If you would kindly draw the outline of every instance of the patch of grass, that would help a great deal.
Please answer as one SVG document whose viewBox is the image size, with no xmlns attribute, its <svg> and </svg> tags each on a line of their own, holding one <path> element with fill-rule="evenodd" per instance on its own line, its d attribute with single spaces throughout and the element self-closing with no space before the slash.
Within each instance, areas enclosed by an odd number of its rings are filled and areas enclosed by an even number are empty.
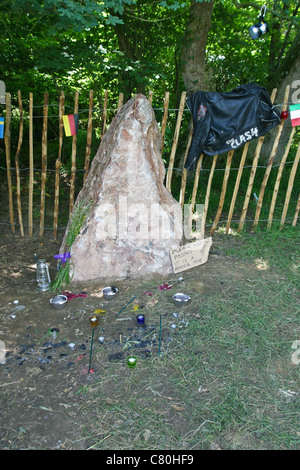
<svg viewBox="0 0 300 470">
<path fill-rule="evenodd" d="M 239 265 L 255 267 L 255 260 L 258 255 L 269 262 L 267 271 L 255 270 L 256 278 L 245 277 L 235 282 L 229 273 L 220 290 L 206 296 L 199 293 L 192 277 L 186 279 L 184 289 L 191 294 L 193 301 L 183 314 L 189 321 L 187 325 L 174 334 L 171 341 L 163 344 L 162 355 L 154 354 L 146 360 L 139 359 L 135 370 L 121 368 L 119 364 L 112 364 L 106 371 L 102 380 L 93 385 L 84 411 L 90 413 L 97 403 L 97 413 L 105 418 L 105 430 L 100 434 L 95 433 L 96 423 L 91 421 L 86 438 L 87 447 L 98 449 L 235 449 L 298 449 L 300 444 L 299 425 L 300 400 L 299 383 L 299 366 L 292 362 L 292 342 L 300 336 L 298 293 L 299 278 L 296 267 L 298 256 L 295 250 L 297 231 L 292 229 L 280 233 L 269 232 L 255 236 L 247 234 L 238 237 L 232 246 L 228 245 L 228 237 L 218 236 L 217 243 L 226 253 L 226 257 Z M 170 307 L 161 298 L 157 305 L 157 313 L 170 311 Z M 109 391 L 112 401 L 103 400 Z M 131 351 L 138 353 L 133 343 Z"/>
<path fill-rule="evenodd" d="M 152 340 L 151 354 L 146 356 L 136 342 L 136 331 L 126 330 L 127 323 L 114 321 L 113 317 L 105 325 L 105 337 L 109 339 L 109 329 L 123 328 L 122 333 L 127 336 L 118 346 L 118 352 L 123 354 L 122 359 L 108 360 L 114 344 L 94 345 L 93 362 L 97 373 L 89 377 L 80 374 L 87 356 L 65 370 L 60 363 L 54 363 L 34 378 L 39 400 L 35 405 L 31 390 L 26 400 L 34 406 L 29 412 L 40 413 L 40 397 L 45 396 L 41 405 L 54 410 L 51 416 L 64 421 L 68 438 L 63 444 L 69 449 L 79 448 L 94 450 L 198 450 L 202 449 L 295 450 L 300 446 L 299 424 L 300 396 L 299 364 L 292 362 L 293 341 L 300 339 L 298 228 L 287 228 L 279 232 L 275 230 L 231 236 L 215 233 L 213 250 L 220 253 L 217 258 L 210 256 L 208 263 L 182 274 L 184 284 L 180 282 L 169 291 L 157 290 L 158 281 L 150 285 L 145 281 L 124 287 L 125 293 L 112 308 L 117 312 L 135 295 L 148 323 L 147 338 Z M 38 441 L 30 442 L 32 414 L 27 422 L 21 421 L 26 433 L 20 431 L 13 421 L 3 421 L 3 446 L 14 448 L 40 445 Z M 22 409 L 24 398 L 23 381 L 19 391 L 3 387 L 0 396 L 4 412 L 11 414 Z M 190 294 L 192 302 L 178 312 L 179 316 L 175 321 L 171 314 L 176 310 L 170 299 L 175 289 Z M 138 358 L 136 369 L 128 369 L 125 358 L 132 353 Z M 162 349 L 158 355 L 159 316 L 162 315 Z M 132 304 L 121 315 L 135 317 Z M 170 327 L 172 322 L 186 321 L 174 332 Z M 74 312 L 76 319 L 74 327 L 79 328 L 78 313 Z M 150 289 L 152 296 L 140 295 Z M 53 376 L 59 379 L 53 389 Z M 174 279 L 165 279 L 170 285 Z M 77 361 L 75 352 L 72 361 Z"/>
</svg>

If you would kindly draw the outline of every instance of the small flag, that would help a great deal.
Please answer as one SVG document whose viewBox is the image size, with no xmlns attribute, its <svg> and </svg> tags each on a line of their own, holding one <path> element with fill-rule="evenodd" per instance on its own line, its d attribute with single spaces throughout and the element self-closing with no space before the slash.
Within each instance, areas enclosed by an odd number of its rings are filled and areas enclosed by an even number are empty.
<svg viewBox="0 0 300 470">
<path fill-rule="evenodd" d="M 63 122 L 66 136 L 71 136 L 77 134 L 79 125 L 79 115 L 77 114 L 73 114 L 71 115 L 67 115 L 63 116 Z"/>
<path fill-rule="evenodd" d="M 0 117 L 0 138 L 3 139 L 4 137 L 4 118 L 2 117 Z"/>
<path fill-rule="evenodd" d="M 290 105 L 290 112 L 292 127 L 294 127 L 300 125 L 300 104 L 296 104 L 294 105 Z"/>
</svg>

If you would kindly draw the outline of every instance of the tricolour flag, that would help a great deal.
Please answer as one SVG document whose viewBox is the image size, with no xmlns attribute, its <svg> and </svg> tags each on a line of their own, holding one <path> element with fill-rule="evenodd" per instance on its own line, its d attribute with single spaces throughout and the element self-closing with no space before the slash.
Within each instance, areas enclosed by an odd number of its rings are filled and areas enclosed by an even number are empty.
<svg viewBox="0 0 300 470">
<path fill-rule="evenodd" d="M 77 114 L 73 114 L 71 115 L 67 115 L 63 116 L 63 122 L 66 136 L 71 136 L 77 134 L 79 125 L 79 115 Z"/>
<path fill-rule="evenodd" d="M 292 126 L 293 127 L 300 125 L 300 104 L 296 104 L 294 105 L 290 105 L 290 114 Z"/>
<path fill-rule="evenodd" d="M 2 117 L 0 117 L 0 138 L 3 139 L 4 137 L 4 118 Z"/>
</svg>

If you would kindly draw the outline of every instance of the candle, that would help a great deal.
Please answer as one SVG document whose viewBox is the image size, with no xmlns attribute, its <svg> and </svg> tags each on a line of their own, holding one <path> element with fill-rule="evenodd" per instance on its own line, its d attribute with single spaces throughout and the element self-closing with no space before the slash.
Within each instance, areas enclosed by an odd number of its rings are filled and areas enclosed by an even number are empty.
<svg viewBox="0 0 300 470">
<path fill-rule="evenodd" d="M 95 314 L 94 316 L 90 317 L 90 323 L 92 327 L 96 327 L 98 324 L 98 318 Z"/>
<path fill-rule="evenodd" d="M 98 339 L 98 340 L 100 343 L 104 343 L 104 336 L 100 336 Z"/>
<path fill-rule="evenodd" d="M 137 315 L 136 320 L 137 318 L 137 323 L 141 325 L 143 325 L 145 321 L 145 319 L 144 315 Z"/>
<path fill-rule="evenodd" d="M 133 368 L 135 367 L 137 362 L 137 358 L 133 356 L 131 356 L 127 358 L 127 361 L 128 367 Z"/>
</svg>

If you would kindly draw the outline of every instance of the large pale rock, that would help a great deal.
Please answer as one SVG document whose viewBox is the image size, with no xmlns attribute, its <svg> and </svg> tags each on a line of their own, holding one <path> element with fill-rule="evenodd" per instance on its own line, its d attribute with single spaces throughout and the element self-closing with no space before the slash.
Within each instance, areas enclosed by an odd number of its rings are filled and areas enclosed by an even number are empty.
<svg viewBox="0 0 300 470">
<path fill-rule="evenodd" d="M 93 205 L 80 231 L 71 247 L 71 255 L 74 267 L 74 281 L 85 281 L 106 278 L 141 278 L 155 274 L 167 275 L 172 272 L 170 250 L 179 248 L 183 233 L 181 207 L 164 186 L 165 169 L 161 156 L 161 137 L 154 113 L 148 100 L 142 95 L 136 95 L 120 109 L 103 138 L 98 151 L 92 162 L 85 184 L 78 196 L 74 208 L 88 204 L 93 198 Z M 68 228 L 60 252 L 65 252 L 65 240 Z"/>
</svg>

